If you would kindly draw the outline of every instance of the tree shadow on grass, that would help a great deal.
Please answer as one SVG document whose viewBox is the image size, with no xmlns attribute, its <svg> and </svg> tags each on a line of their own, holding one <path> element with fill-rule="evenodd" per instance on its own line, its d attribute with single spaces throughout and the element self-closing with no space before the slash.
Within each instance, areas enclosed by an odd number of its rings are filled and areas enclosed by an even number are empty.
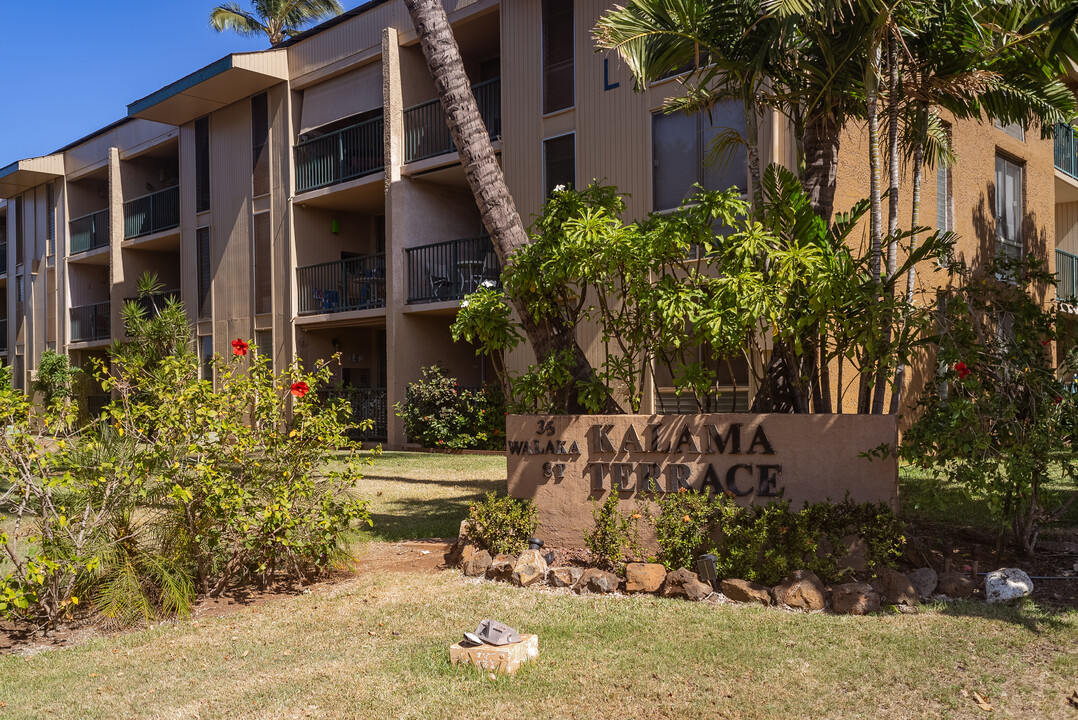
<svg viewBox="0 0 1078 720">
<path fill-rule="evenodd" d="M 498 490 L 504 492 L 506 488 L 506 481 L 502 479 L 475 479 L 463 478 L 455 479 L 419 478 L 396 475 L 372 473 L 363 473 L 363 480 L 380 480 L 410 484 L 450 487 L 473 488 L 479 491 L 487 492 L 491 490 Z"/>
<path fill-rule="evenodd" d="M 458 534 L 461 521 L 467 517 L 470 505 L 482 497 L 482 493 L 477 493 L 473 496 L 463 496 L 452 498 L 422 499 L 408 498 L 390 501 L 371 514 L 372 526 L 369 530 L 372 540 L 391 542 L 422 538 L 455 538 Z"/>
<path fill-rule="evenodd" d="M 973 601 L 957 601 L 946 604 L 938 609 L 939 615 L 972 618 L 1016 625 L 1033 634 L 1039 635 L 1046 631 L 1064 631 L 1069 630 L 1078 633 L 1078 615 L 1072 611 L 1063 611 L 1043 606 L 1039 606 L 1027 600 L 1015 606 L 1002 605 Z"/>
</svg>

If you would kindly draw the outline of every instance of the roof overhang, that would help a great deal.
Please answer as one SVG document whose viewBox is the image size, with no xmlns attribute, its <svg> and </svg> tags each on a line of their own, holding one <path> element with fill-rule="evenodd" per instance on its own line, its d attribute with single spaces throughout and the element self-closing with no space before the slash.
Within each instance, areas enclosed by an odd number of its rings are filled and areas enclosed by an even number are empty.
<svg viewBox="0 0 1078 720">
<path fill-rule="evenodd" d="M 231 54 L 187 76 L 128 106 L 128 117 L 140 118 L 177 126 L 182 125 L 259 92 L 288 79 L 287 51 L 283 49 L 273 49 L 259 52 Z"/>
<path fill-rule="evenodd" d="M 64 175 L 64 159 L 62 154 L 54 154 L 46 156 L 21 160 L 0 169 L 0 197 L 11 198 L 37 186 L 56 178 Z"/>
</svg>

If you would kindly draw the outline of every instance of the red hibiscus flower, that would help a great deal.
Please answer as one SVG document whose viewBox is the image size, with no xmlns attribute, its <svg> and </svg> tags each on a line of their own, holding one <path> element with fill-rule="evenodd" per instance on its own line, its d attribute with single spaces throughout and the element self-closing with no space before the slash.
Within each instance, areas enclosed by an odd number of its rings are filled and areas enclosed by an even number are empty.
<svg viewBox="0 0 1078 720">
<path fill-rule="evenodd" d="M 298 398 L 302 398 L 309 392 L 310 388 L 306 382 L 302 381 L 297 382 L 292 384 L 290 390 L 292 395 Z"/>
<path fill-rule="evenodd" d="M 960 380 L 965 378 L 971 371 L 964 362 L 960 361 L 953 367 L 958 376 Z"/>
<path fill-rule="evenodd" d="M 1055 405 L 1059 405 L 1062 401 L 1062 397 L 1058 396 L 1053 397 L 1053 401 Z"/>
<path fill-rule="evenodd" d="M 243 339 L 238 338 L 232 341 L 231 345 L 233 349 L 233 354 L 237 356 L 245 356 L 248 352 L 249 346 Z"/>
</svg>

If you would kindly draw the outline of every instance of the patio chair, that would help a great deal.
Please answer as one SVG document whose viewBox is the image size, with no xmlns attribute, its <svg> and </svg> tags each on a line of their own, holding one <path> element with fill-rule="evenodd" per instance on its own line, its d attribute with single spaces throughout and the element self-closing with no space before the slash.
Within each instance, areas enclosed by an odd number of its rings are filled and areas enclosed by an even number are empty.
<svg viewBox="0 0 1078 720">
<path fill-rule="evenodd" d="M 433 263 L 428 265 L 428 270 L 432 291 L 432 296 L 441 299 L 447 299 L 452 292 L 453 285 L 453 281 L 447 268 L 444 264 Z"/>
</svg>

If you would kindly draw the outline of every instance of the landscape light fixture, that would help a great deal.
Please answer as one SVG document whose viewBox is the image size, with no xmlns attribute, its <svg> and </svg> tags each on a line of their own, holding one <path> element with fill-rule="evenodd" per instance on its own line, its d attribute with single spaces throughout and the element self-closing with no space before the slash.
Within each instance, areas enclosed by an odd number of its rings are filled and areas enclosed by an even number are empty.
<svg viewBox="0 0 1078 720">
<path fill-rule="evenodd" d="M 532 537 L 528 539 L 529 550 L 540 550 L 544 545 L 544 541 L 536 537 Z"/>
<path fill-rule="evenodd" d="M 717 590 L 717 555 L 709 553 L 698 556 L 697 565 L 698 573 L 700 580 L 709 583 L 713 588 Z"/>
</svg>

